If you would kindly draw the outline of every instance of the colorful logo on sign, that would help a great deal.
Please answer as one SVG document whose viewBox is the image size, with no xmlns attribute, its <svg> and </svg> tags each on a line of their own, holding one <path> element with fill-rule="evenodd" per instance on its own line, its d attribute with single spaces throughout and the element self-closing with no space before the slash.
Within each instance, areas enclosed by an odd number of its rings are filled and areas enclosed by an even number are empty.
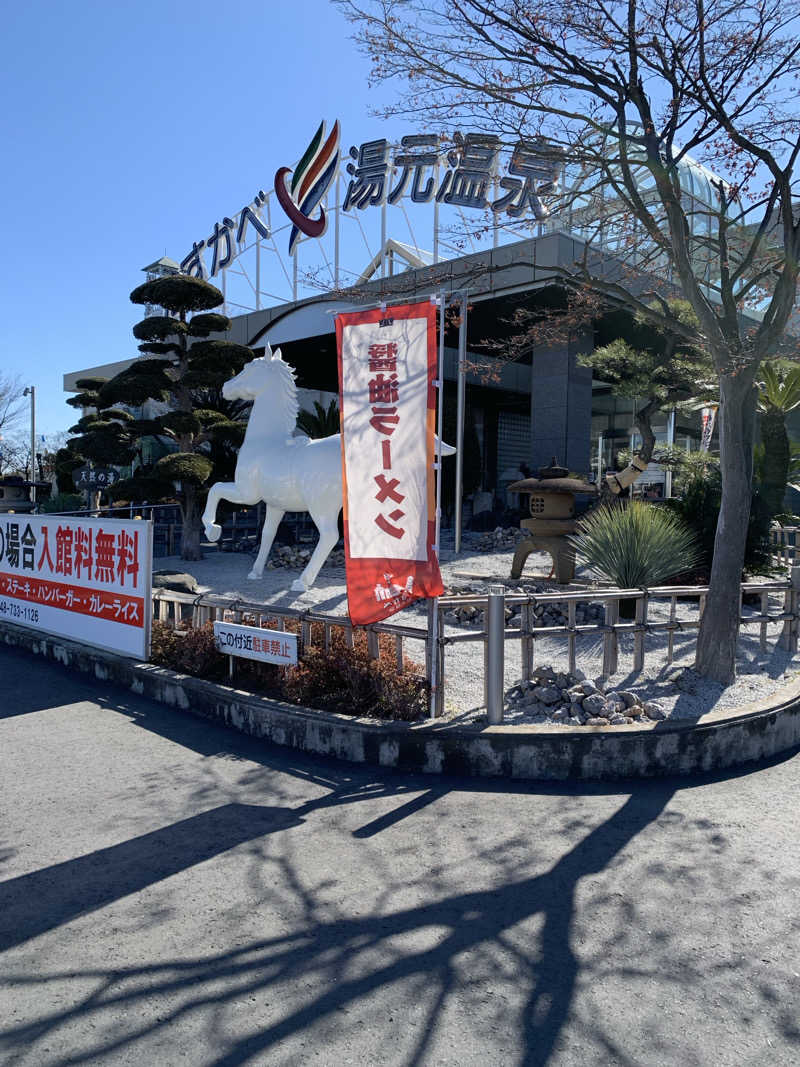
<svg viewBox="0 0 800 1067">
<path fill-rule="evenodd" d="M 312 219 L 311 214 L 319 204 L 335 176 L 339 159 L 339 124 L 337 120 L 326 139 L 324 120 L 294 171 L 286 167 L 281 168 L 276 172 L 274 187 L 278 200 L 289 219 L 293 223 L 289 243 L 289 255 L 293 253 L 295 245 L 301 233 L 311 237 L 320 237 L 327 229 L 327 218 L 324 208 L 320 206 L 318 216 Z"/>
</svg>

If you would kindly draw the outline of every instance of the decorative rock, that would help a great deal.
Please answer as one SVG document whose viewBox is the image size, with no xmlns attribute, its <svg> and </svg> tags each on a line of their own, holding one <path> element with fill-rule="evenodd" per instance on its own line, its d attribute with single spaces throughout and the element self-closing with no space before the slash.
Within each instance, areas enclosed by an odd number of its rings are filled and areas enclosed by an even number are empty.
<svg viewBox="0 0 800 1067">
<path fill-rule="evenodd" d="M 635 707 L 641 703 L 640 698 L 634 693 L 630 691 L 618 691 L 615 696 L 623 700 L 626 707 L 627 708 Z"/>
<path fill-rule="evenodd" d="M 152 588 L 162 588 L 178 592 L 194 594 L 198 592 L 198 585 L 196 580 L 191 574 L 166 570 L 161 570 L 152 572 Z"/>
<path fill-rule="evenodd" d="M 656 701 L 648 701 L 643 706 L 643 710 L 650 719 L 658 721 L 665 720 L 668 716 L 664 708 Z"/>
<path fill-rule="evenodd" d="M 624 715 L 620 714 L 613 714 L 609 720 L 611 725 L 623 725 L 627 724 L 629 720 Z"/>
<path fill-rule="evenodd" d="M 551 667 L 543 665 L 534 669 L 531 676 L 535 679 L 551 682 L 556 681 L 556 674 Z"/>
<path fill-rule="evenodd" d="M 605 710 L 606 702 L 604 697 L 599 693 L 592 693 L 584 697 L 582 706 L 584 711 L 590 715 L 596 715 Z"/>
<path fill-rule="evenodd" d="M 561 693 L 555 686 L 539 686 L 534 692 L 538 700 L 547 705 L 552 705 L 557 703 L 561 698 Z"/>
<path fill-rule="evenodd" d="M 597 693 L 598 691 L 597 687 L 595 686 L 593 682 L 583 681 L 580 686 L 580 688 L 584 695 L 591 695 Z"/>
<path fill-rule="evenodd" d="M 609 724 L 607 720 L 603 718 L 599 717 L 591 717 L 586 720 L 585 725 L 590 726 L 608 726 Z"/>
</svg>

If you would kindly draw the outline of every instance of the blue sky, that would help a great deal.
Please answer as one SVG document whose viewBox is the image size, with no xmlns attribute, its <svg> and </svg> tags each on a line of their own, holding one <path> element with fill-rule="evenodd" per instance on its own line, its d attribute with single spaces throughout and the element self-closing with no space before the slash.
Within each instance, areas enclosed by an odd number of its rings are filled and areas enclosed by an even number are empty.
<svg viewBox="0 0 800 1067">
<path fill-rule="evenodd" d="M 0 368 L 37 388 L 37 422 L 43 434 L 65 429 L 75 421 L 75 411 L 64 404 L 63 372 L 136 355 L 131 327 L 141 314 L 127 296 L 142 279 L 141 268 L 165 253 L 179 260 L 195 240 L 207 236 L 215 220 L 249 202 L 259 188 L 269 189 L 277 166 L 295 162 L 321 120 L 341 119 L 343 151 L 353 142 L 386 135 L 387 125 L 369 113 L 381 99 L 367 84 L 368 64 L 350 39 L 350 27 L 328 0 L 294 0 L 287 4 L 174 0 L 111 3 L 80 0 L 72 4 L 34 1 L 8 9 L 4 23 L 4 60 L 0 74 L 4 166 L 0 169 L 5 235 L 0 284 Z"/>
</svg>

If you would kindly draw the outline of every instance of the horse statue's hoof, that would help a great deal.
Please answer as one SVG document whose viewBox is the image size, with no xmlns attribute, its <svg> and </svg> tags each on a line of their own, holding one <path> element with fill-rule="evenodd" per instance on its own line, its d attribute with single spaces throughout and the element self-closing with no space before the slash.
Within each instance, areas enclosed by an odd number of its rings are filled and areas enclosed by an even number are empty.
<svg viewBox="0 0 800 1067">
<path fill-rule="evenodd" d="M 206 524 L 204 528 L 207 540 L 210 542 L 215 542 L 219 540 L 222 530 L 221 526 L 215 523 Z"/>
<path fill-rule="evenodd" d="M 307 588 L 304 582 L 301 578 L 299 578 L 292 582 L 290 589 L 293 592 L 299 593 L 303 593 L 307 591 Z"/>
<path fill-rule="evenodd" d="M 246 577 L 250 580 L 257 580 L 261 579 L 263 572 L 253 567 Z"/>
</svg>

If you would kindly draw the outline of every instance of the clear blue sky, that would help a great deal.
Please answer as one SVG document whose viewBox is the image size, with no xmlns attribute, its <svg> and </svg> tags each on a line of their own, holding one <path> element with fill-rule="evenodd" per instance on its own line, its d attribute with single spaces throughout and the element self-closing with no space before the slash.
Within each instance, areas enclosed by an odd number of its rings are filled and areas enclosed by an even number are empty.
<svg viewBox="0 0 800 1067">
<path fill-rule="evenodd" d="M 293 163 L 322 119 L 342 121 L 342 146 L 385 134 L 386 125 L 369 114 L 379 99 L 367 86 L 368 64 L 350 39 L 350 27 L 328 0 L 292 0 L 288 3 L 196 0 L 121 2 L 32 0 L 8 10 L 3 24 L 2 111 L 0 118 L 4 163 L 0 172 L 5 232 L 1 265 L 0 368 L 37 388 L 38 429 L 49 434 L 70 427 L 77 414 L 64 403 L 63 372 L 136 355 L 131 326 L 142 314 L 128 299 L 129 291 L 144 279 L 139 269 L 165 253 L 178 260 L 226 213 L 248 203 L 259 188 L 269 189 L 277 166 Z"/>
</svg>

